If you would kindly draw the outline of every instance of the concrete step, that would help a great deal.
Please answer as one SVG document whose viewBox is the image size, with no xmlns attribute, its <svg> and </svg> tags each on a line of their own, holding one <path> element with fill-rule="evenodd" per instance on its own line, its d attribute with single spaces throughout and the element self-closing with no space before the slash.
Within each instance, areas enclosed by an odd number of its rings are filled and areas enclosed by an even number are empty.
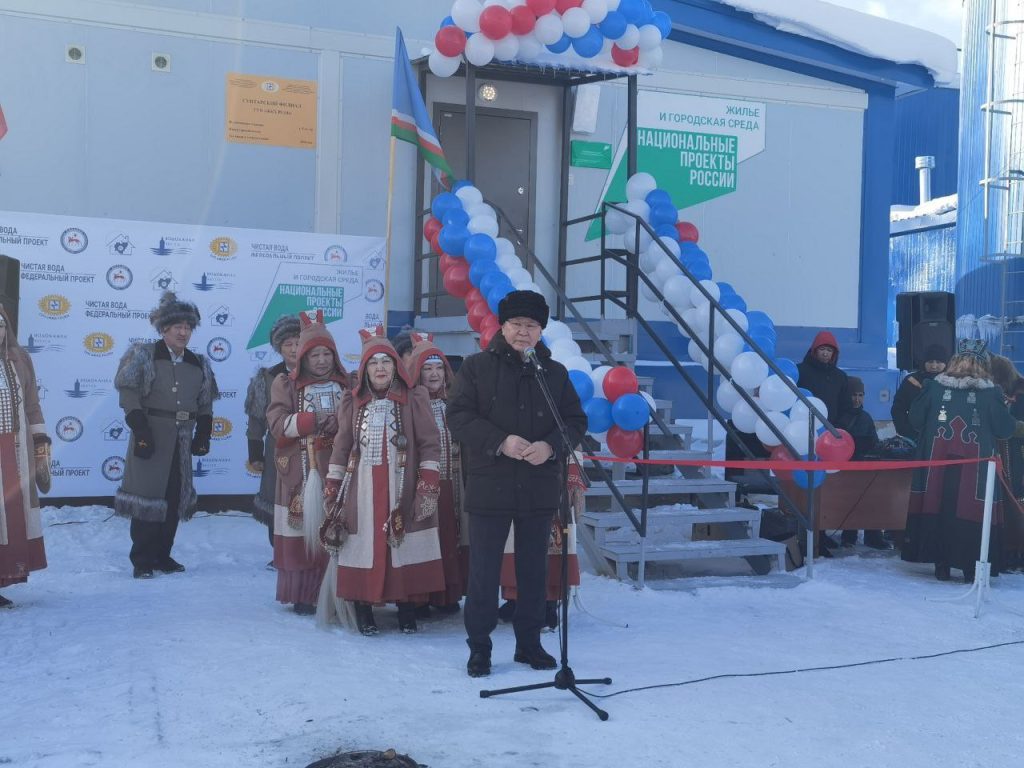
<svg viewBox="0 0 1024 768">
<path fill-rule="evenodd" d="M 751 524 L 759 521 L 761 514 L 760 510 L 743 507 L 697 508 L 673 507 L 662 507 L 648 511 L 648 524 L 671 522 L 683 524 L 702 524 L 736 522 Z M 604 529 L 625 528 L 632 528 L 632 523 L 624 512 L 587 511 L 578 519 L 582 524 Z"/>
<path fill-rule="evenodd" d="M 654 477 L 649 480 L 649 495 L 696 495 L 716 493 L 732 494 L 735 490 L 735 483 L 716 478 L 694 478 Z M 624 479 L 614 482 L 617 488 L 625 497 L 638 496 L 642 493 L 642 479 Z M 607 485 L 598 481 L 587 490 L 586 497 L 607 497 L 613 495 Z"/>
<path fill-rule="evenodd" d="M 764 539 L 734 539 L 736 540 L 692 541 L 654 544 L 648 543 L 643 548 L 643 558 L 645 562 L 675 562 L 702 559 L 766 556 L 775 558 L 779 572 L 785 572 L 785 544 Z M 641 544 L 637 542 L 612 542 L 602 543 L 598 548 L 602 556 L 615 564 L 617 574 L 621 580 L 631 581 L 628 565 L 641 562 Z M 638 574 L 639 579 L 643 581 L 643 574 Z"/>
</svg>

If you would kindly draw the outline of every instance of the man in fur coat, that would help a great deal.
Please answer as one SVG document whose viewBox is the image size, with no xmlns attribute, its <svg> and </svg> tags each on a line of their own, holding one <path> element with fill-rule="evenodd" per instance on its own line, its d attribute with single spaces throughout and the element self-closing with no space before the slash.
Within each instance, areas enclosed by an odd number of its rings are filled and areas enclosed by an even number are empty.
<svg viewBox="0 0 1024 768">
<path fill-rule="evenodd" d="M 193 331 L 201 319 L 195 304 L 179 300 L 173 292 L 165 292 L 149 319 L 162 338 L 155 342 L 133 344 L 121 359 L 115 379 L 120 405 L 126 413 L 125 420 L 132 432 L 123 481 L 115 496 L 115 514 L 131 519 L 131 557 L 135 578 L 152 578 L 155 569 L 164 573 L 182 572 L 185 568 L 170 556 L 179 519 L 189 520 L 195 512 L 197 499 L 192 480 L 192 457 L 208 454 L 212 429 L 212 403 L 219 395 L 209 360 L 186 349 Z"/>
</svg>

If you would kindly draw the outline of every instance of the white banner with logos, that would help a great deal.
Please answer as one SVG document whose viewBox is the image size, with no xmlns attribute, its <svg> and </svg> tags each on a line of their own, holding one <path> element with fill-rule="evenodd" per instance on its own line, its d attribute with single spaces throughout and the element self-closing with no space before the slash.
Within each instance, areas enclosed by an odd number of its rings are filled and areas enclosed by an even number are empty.
<svg viewBox="0 0 1024 768">
<path fill-rule="evenodd" d="M 222 393 L 214 406 L 214 437 L 209 455 L 192 459 L 196 487 L 199 494 L 244 494 L 256 492 L 259 479 L 247 472 L 246 419 L 243 408 L 246 386 L 258 367 L 274 365 L 280 359 L 269 346 L 269 328 L 280 315 L 322 308 L 347 370 L 357 367 L 361 346 L 357 330 L 384 322 L 385 273 L 384 238 L 194 226 L 0 211 L 0 253 L 21 261 L 18 341 L 32 354 L 48 433 L 53 437 L 53 497 L 112 495 L 121 480 L 129 435 L 112 381 L 119 359 L 131 343 L 158 338 L 147 317 L 165 289 L 197 305 L 203 320 L 191 338 L 190 349 L 209 357 Z"/>
</svg>

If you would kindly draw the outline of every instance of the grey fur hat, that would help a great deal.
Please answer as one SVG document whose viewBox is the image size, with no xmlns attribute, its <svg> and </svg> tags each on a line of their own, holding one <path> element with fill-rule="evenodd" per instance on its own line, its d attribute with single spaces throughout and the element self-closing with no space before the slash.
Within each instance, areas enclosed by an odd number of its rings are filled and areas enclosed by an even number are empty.
<svg viewBox="0 0 1024 768">
<path fill-rule="evenodd" d="M 200 312 L 194 303 L 179 300 L 174 292 L 166 291 L 161 296 L 159 304 L 150 312 L 150 322 L 160 334 L 167 328 L 180 322 L 187 322 L 193 329 L 200 324 Z"/>
<path fill-rule="evenodd" d="M 277 319 L 271 329 L 270 334 L 270 342 L 272 347 L 276 352 L 280 353 L 283 343 L 290 338 L 298 338 L 300 331 L 300 323 L 299 318 L 295 315 L 284 315 Z"/>
</svg>

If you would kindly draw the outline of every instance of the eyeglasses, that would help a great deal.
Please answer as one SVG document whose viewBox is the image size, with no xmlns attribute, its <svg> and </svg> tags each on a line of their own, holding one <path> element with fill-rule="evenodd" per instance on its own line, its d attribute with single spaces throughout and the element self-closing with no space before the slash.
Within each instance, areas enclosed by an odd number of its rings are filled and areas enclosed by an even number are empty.
<svg viewBox="0 0 1024 768">
<path fill-rule="evenodd" d="M 518 331 L 522 331 L 535 332 L 541 329 L 540 324 L 534 321 L 517 321 L 511 320 L 506 323 L 514 329 Z"/>
</svg>

